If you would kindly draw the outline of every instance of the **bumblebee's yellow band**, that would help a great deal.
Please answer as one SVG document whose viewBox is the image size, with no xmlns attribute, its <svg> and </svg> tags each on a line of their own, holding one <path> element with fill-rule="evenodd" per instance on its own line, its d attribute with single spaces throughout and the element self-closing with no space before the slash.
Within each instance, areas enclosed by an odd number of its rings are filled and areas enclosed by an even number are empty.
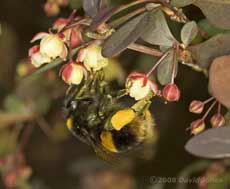
<svg viewBox="0 0 230 189">
<path fill-rule="evenodd" d="M 108 131 L 103 131 L 100 136 L 102 145 L 108 150 L 113 152 L 117 152 L 117 150 L 114 143 L 112 133 Z"/>
<path fill-rule="evenodd" d="M 121 110 L 115 113 L 112 118 L 111 121 L 113 128 L 118 131 L 122 129 L 125 126 L 131 122 L 132 122 L 136 115 L 134 111 L 135 110 L 129 109 L 123 109 L 125 110 Z"/>
<path fill-rule="evenodd" d="M 72 118 L 68 118 L 66 124 L 68 129 L 71 130 L 72 130 L 73 126 L 73 119 Z"/>
</svg>

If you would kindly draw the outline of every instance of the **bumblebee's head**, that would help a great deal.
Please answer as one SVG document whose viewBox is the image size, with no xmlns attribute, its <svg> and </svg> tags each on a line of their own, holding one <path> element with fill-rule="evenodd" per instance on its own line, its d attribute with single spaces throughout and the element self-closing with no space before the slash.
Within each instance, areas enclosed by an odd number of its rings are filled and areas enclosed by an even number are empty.
<svg viewBox="0 0 230 189">
<path fill-rule="evenodd" d="M 71 114 L 72 113 L 77 110 L 77 108 L 78 102 L 76 100 L 72 100 L 68 102 L 65 102 L 64 104 L 63 111 L 65 118 L 68 118 Z"/>
</svg>

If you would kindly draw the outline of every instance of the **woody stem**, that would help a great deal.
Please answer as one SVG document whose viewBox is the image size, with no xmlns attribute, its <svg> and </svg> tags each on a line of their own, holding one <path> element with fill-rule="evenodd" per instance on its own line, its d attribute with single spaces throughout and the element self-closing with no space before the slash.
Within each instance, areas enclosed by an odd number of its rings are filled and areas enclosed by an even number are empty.
<svg viewBox="0 0 230 189">
<path fill-rule="evenodd" d="M 173 68 L 172 73 L 171 80 L 171 84 L 174 84 L 174 80 L 176 76 L 177 64 L 177 54 L 179 47 L 176 43 L 175 45 L 173 55 L 173 66 L 172 70 Z"/>
<path fill-rule="evenodd" d="M 206 104 L 215 99 L 215 97 L 212 97 L 203 102 L 205 104 Z"/>
<path fill-rule="evenodd" d="M 108 24 L 113 28 L 116 28 L 117 27 L 131 18 L 147 10 L 145 9 L 147 8 L 143 7 L 141 8 L 140 8 L 130 13 L 115 20 Z"/>
<path fill-rule="evenodd" d="M 169 54 L 169 51 L 167 51 L 167 52 L 163 54 L 163 55 L 153 66 L 150 71 L 146 74 L 148 78 L 158 66 Z"/>
<path fill-rule="evenodd" d="M 153 56 L 160 57 L 164 54 L 162 52 L 156 49 L 150 48 L 143 45 L 137 44 L 138 43 L 134 43 L 130 44 L 127 48 L 135 51 L 150 55 Z"/>
<path fill-rule="evenodd" d="M 218 103 L 218 114 L 221 114 L 221 103 Z"/>
<path fill-rule="evenodd" d="M 205 120 L 208 115 L 213 108 L 217 102 L 216 99 L 209 108 L 203 117 L 202 120 Z"/>
</svg>

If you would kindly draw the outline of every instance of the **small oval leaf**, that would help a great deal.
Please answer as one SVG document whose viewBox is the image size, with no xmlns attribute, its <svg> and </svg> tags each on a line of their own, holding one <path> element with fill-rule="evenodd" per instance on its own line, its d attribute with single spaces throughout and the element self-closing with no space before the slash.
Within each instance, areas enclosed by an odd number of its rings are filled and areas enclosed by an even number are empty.
<svg viewBox="0 0 230 189">
<path fill-rule="evenodd" d="M 193 4 L 199 7 L 210 22 L 211 23 L 216 26 L 223 29 L 230 29 L 230 16 L 229 12 L 230 8 L 230 1 L 228 0 L 196 0 Z"/>
<path fill-rule="evenodd" d="M 199 28 L 206 33 L 207 37 L 212 37 L 218 34 L 223 33 L 230 33 L 230 30 L 226 30 L 218 28 L 210 23 L 207 19 L 203 19 L 199 21 L 198 24 Z"/>
<path fill-rule="evenodd" d="M 171 80 L 173 72 L 173 63 L 174 51 L 173 49 L 169 51 L 169 55 L 163 60 L 157 68 L 157 75 L 158 81 L 159 81 L 161 85 L 165 85 L 169 83 Z M 178 63 L 175 64 L 177 64 L 176 67 L 178 66 Z"/>
<path fill-rule="evenodd" d="M 230 110 L 227 110 L 229 111 L 225 114 L 224 119 L 225 117 L 225 123 L 228 125 L 230 125 Z"/>
<path fill-rule="evenodd" d="M 184 7 L 189 5 L 193 3 L 195 0 L 171 0 L 170 3 L 172 5 L 176 7 Z"/>
<path fill-rule="evenodd" d="M 145 31 L 142 36 L 141 36 L 143 40 L 151 44 L 156 45 L 166 46 L 171 47 L 176 40 L 171 33 L 170 29 L 169 28 L 164 15 L 161 10 L 157 10 L 159 11 L 153 11 L 149 14 L 151 14 L 149 22 L 149 24 L 144 27 L 147 27 L 146 33 Z"/>
<path fill-rule="evenodd" d="M 85 12 L 88 16 L 93 17 L 97 15 L 99 10 L 101 6 L 101 0 L 83 0 L 83 8 Z"/>
<path fill-rule="evenodd" d="M 230 158 L 230 137 L 229 139 L 230 133 L 230 127 L 220 127 L 222 128 L 210 129 L 196 136 L 189 140 L 185 147 L 186 151 L 187 151 L 192 154 L 199 157 L 215 159 L 226 158 Z"/>
<path fill-rule="evenodd" d="M 93 31 L 97 29 L 98 26 L 105 22 L 112 17 L 114 13 L 118 8 L 119 7 L 106 7 L 108 8 L 101 9 L 98 14 L 94 17 L 92 21 L 91 28 Z"/>
<path fill-rule="evenodd" d="M 127 48 L 127 46 L 136 41 L 145 30 L 146 29 L 144 29 L 149 22 L 149 13 L 145 13 L 141 15 L 140 15 L 137 17 L 128 22 L 117 30 L 108 40 L 104 43 L 102 51 L 102 55 L 106 57 L 112 57 L 118 54 Z"/>
<path fill-rule="evenodd" d="M 192 53 L 192 55 L 198 65 L 203 68 L 208 68 L 214 59 L 220 56 L 226 55 L 230 54 L 230 34 L 226 33 L 224 34 L 219 34 L 200 44 L 189 47 L 189 49 Z"/>
<path fill-rule="evenodd" d="M 186 47 L 194 40 L 198 33 L 198 29 L 197 25 L 195 21 L 191 21 L 191 22 L 186 23 L 182 29 L 181 32 L 181 39 L 184 44 Z"/>
</svg>

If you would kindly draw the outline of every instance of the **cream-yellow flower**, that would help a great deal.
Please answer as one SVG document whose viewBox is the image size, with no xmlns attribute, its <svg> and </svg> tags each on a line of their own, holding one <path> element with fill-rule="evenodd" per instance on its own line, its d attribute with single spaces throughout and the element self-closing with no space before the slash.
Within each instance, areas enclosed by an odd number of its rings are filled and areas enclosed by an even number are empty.
<svg viewBox="0 0 230 189">
<path fill-rule="evenodd" d="M 41 40 L 40 46 L 40 50 L 41 54 L 50 58 L 54 59 L 58 57 L 63 58 L 61 59 L 66 59 L 68 52 L 67 48 L 64 42 L 58 35 L 54 34 L 50 34 L 46 36 Z"/>
<path fill-rule="evenodd" d="M 101 53 L 102 49 L 101 47 L 95 44 L 93 44 L 81 50 L 78 55 L 78 61 L 83 62 L 86 68 L 89 70 L 97 71 L 100 70 L 108 65 L 109 59 L 104 57 L 103 57 Z"/>
</svg>

